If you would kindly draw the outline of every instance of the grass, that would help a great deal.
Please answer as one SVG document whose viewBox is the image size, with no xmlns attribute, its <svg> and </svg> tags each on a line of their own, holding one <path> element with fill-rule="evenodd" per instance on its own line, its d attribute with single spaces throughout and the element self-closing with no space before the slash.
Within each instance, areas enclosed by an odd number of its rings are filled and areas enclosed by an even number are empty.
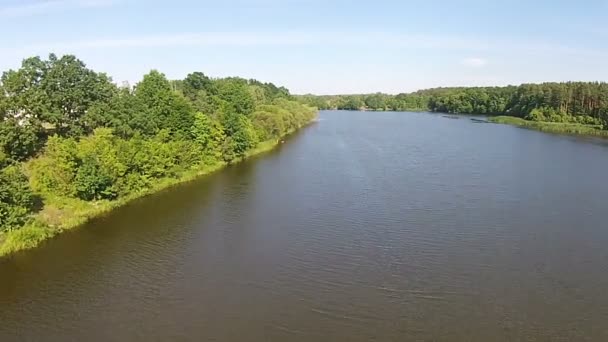
<svg viewBox="0 0 608 342">
<path fill-rule="evenodd" d="M 525 120 L 521 118 L 509 116 L 497 116 L 495 117 L 489 117 L 488 121 L 493 123 L 506 124 L 533 129 L 545 132 L 564 134 L 583 135 L 608 136 L 608 130 L 603 130 L 600 125 L 589 125 L 573 123 L 547 122 Z"/>
<path fill-rule="evenodd" d="M 166 178 L 156 180 L 151 187 L 113 201 L 105 200 L 88 202 L 78 199 L 59 196 L 44 196 L 45 207 L 34 216 L 31 223 L 19 229 L 0 234 L 0 257 L 19 251 L 36 247 L 44 241 L 65 231 L 77 228 L 94 218 L 110 212 L 114 209 L 122 206 L 135 199 L 149 195 L 178 184 L 190 181 L 223 168 L 227 163 L 220 162 L 214 165 L 203 167 L 199 169 L 184 172 L 176 178 Z"/>
<path fill-rule="evenodd" d="M 176 178 L 167 178 L 155 180 L 152 187 L 113 201 L 106 200 L 89 202 L 78 199 L 58 196 L 44 196 L 44 208 L 34 216 L 31 223 L 19 229 L 0 234 L 0 258 L 19 251 L 36 247 L 45 241 L 63 232 L 80 227 L 90 220 L 105 214 L 134 200 L 160 191 L 180 183 L 188 182 L 221 169 L 228 165 L 224 161 L 218 163 L 183 172 Z M 271 140 L 260 143 L 257 147 L 247 152 L 245 156 L 234 162 L 239 162 L 245 159 L 271 150 L 282 142 L 282 138 L 275 140 Z M 289 135 L 296 130 L 292 130 L 285 135 Z"/>
</svg>

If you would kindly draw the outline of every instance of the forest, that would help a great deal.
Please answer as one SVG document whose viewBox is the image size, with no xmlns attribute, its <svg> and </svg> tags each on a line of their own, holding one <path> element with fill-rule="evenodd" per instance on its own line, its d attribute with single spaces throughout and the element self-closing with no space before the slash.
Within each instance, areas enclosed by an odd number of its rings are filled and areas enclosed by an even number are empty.
<svg viewBox="0 0 608 342">
<path fill-rule="evenodd" d="M 427 111 L 457 114 L 479 114 L 496 116 L 500 115 L 511 116 L 532 121 L 569 123 L 608 126 L 608 83 L 598 82 L 565 82 L 561 83 L 524 84 L 519 86 L 434 88 L 405 94 L 391 95 L 379 93 L 372 94 L 323 96 L 303 95 L 297 98 L 302 102 L 323 109 L 364 110 L 421 111 Z"/>
<path fill-rule="evenodd" d="M 317 109 L 296 101 L 286 88 L 238 77 L 213 79 L 200 72 L 193 72 L 182 80 L 169 80 L 160 71 L 152 70 L 135 86 L 118 86 L 105 74 L 90 69 L 73 55 L 57 56 L 52 54 L 46 59 L 35 57 L 25 59 L 19 69 L 3 72 L 0 83 L 0 255 L 26 247 L 78 223 L 92 213 L 102 211 L 117 203 L 150 191 L 164 184 L 174 183 L 181 179 L 194 176 L 240 159 L 262 148 L 276 144 L 280 138 L 315 119 Z"/>
</svg>

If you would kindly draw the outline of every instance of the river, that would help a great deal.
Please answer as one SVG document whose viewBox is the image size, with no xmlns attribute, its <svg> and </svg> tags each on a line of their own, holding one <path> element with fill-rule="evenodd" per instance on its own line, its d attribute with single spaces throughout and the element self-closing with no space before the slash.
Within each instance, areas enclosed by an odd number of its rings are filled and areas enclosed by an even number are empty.
<svg viewBox="0 0 608 342">
<path fill-rule="evenodd" d="M 36 249 L 0 261 L 0 341 L 446 341 L 608 341 L 608 142 L 598 139 L 552 135 L 503 125 L 476 123 L 465 117 L 457 119 L 426 113 L 362 112 L 321 111 L 319 121 L 295 134 L 275 150 L 200 179 L 136 201 Z"/>
</svg>

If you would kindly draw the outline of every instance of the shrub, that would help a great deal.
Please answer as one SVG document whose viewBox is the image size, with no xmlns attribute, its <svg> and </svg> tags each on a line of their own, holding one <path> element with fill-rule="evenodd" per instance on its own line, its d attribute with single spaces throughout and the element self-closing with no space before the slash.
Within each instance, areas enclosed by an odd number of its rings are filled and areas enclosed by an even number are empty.
<svg viewBox="0 0 608 342">
<path fill-rule="evenodd" d="M 34 208 L 34 197 L 27 180 L 25 176 L 17 166 L 10 166 L 0 171 L 0 230 L 11 230 L 19 227 L 27 221 Z"/>
</svg>

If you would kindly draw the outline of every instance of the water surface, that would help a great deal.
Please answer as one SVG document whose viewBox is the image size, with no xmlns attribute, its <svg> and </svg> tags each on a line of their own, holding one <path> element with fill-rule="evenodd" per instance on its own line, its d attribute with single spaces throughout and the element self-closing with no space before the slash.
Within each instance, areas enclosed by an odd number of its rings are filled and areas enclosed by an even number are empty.
<svg viewBox="0 0 608 342">
<path fill-rule="evenodd" d="M 456 120 L 425 113 L 375 113 L 322 111 L 319 121 L 289 139 L 276 150 L 201 179 L 137 201 L 37 249 L 0 261 L 0 341 L 499 341 L 608 341 L 608 204 L 608 144 L 596 139 L 558 136 L 507 126 L 475 123 L 465 118 Z"/>
</svg>

